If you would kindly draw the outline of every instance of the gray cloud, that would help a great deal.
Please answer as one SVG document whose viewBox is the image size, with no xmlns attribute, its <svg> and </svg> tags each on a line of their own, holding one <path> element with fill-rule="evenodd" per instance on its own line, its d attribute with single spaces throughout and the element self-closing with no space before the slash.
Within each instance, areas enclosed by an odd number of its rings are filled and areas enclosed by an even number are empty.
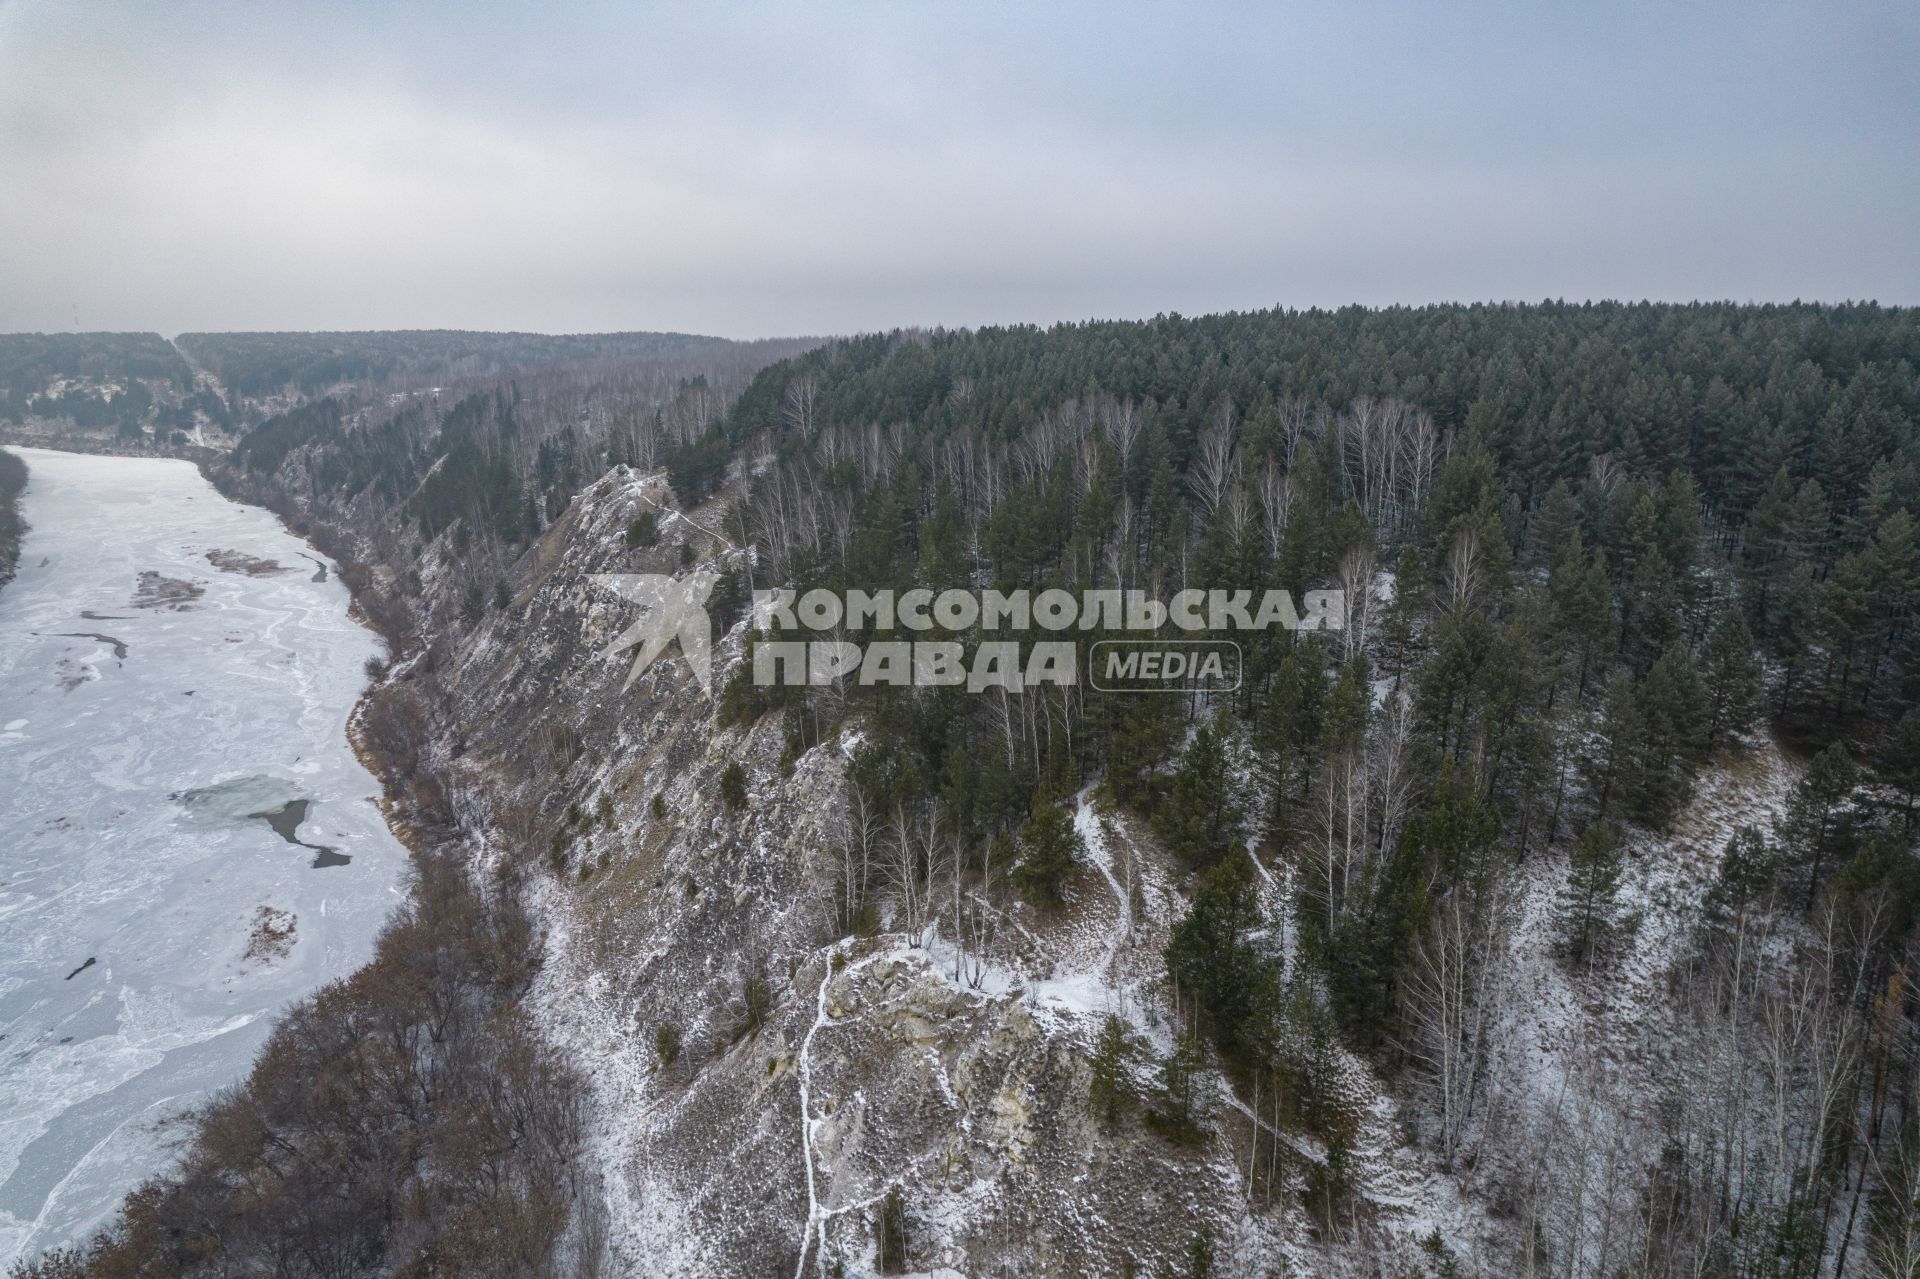
<svg viewBox="0 0 1920 1279">
<path fill-rule="evenodd" d="M 11 0 L 0 6 L 0 327 L 186 329 L 441 326 L 548 329 L 671 328 L 740 336 L 1288 305 L 1560 296 L 1919 299 L 1920 12 L 1909 4 L 1610 6 L 1339 4 L 1291 14 L 1247 6 L 910 4 L 603 7 L 351 6 L 287 13 L 268 6 L 108 7 Z"/>
</svg>

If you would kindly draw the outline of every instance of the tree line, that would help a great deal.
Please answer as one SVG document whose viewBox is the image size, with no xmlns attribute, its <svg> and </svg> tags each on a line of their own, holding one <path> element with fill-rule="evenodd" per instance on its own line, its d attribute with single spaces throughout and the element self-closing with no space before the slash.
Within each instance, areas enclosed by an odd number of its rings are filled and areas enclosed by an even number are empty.
<svg viewBox="0 0 1920 1279">
<path fill-rule="evenodd" d="M 1330 1032 L 1418 1092 L 1443 1163 L 1485 1158 L 1489 1189 L 1522 1204 L 1530 1247 L 1564 1273 L 1823 1274 L 1898 1245 L 1916 1130 L 1914 793 L 1920 772 L 1920 631 L 1913 625 L 1920 473 L 1912 315 L 1873 307 L 1551 306 L 1291 313 L 878 336 L 835 344 L 763 372 L 716 430 L 665 459 L 683 502 L 736 482 L 760 585 L 831 589 L 1146 590 L 1345 587 L 1353 610 L 1342 633 L 1244 635 L 1246 677 L 1235 693 L 1177 700 L 1051 687 L 970 695 L 952 688 L 760 687 L 743 672 L 723 694 L 722 717 L 783 716 L 794 755 L 857 713 L 865 734 L 850 780 L 879 856 L 851 858 L 835 900 L 843 926 L 884 917 L 969 936 L 964 905 L 943 919 L 939 884 L 1010 885 L 1044 908 L 1073 864 L 1059 805 L 1089 781 L 1142 812 L 1193 878 L 1166 965 L 1184 1016 L 1244 1091 L 1286 1098 L 1335 1152 L 1352 1134 L 1327 1063 Z M 1737 1041 L 1752 1051 L 1733 1102 L 1699 1060 L 1655 1073 L 1672 1095 L 1715 1096 L 1738 1143 L 1663 1151 L 1645 1129 L 1606 1149 L 1530 1112 L 1498 1068 L 1521 872 L 1543 856 L 1566 865 L 1552 920 L 1559 961 L 1585 985 L 1603 986 L 1632 943 L 1636 908 L 1621 896 L 1626 868 L 1685 812 L 1703 767 L 1735 761 L 1771 736 L 1813 760 L 1779 823 L 1739 832 L 1675 971 L 1714 988 L 1716 1029 L 1684 1037 L 1703 1054 Z M 1259 867 L 1292 874 L 1291 920 L 1271 920 Z M 984 640 L 984 633 L 841 628 L 834 638 Z M 1492 1185 L 1535 1143 L 1552 1153 L 1529 1183 Z M 1314 1191 L 1331 1224 L 1345 1188 L 1330 1155 Z M 1595 1207 L 1591 1161 L 1605 1157 L 1611 1181 Z M 1299 943 L 1291 966 L 1273 945 L 1285 923 Z M 1085 660 L 1106 629 L 1077 634 Z M 1772 1017 L 1772 1040 L 1739 1039 Z"/>
</svg>

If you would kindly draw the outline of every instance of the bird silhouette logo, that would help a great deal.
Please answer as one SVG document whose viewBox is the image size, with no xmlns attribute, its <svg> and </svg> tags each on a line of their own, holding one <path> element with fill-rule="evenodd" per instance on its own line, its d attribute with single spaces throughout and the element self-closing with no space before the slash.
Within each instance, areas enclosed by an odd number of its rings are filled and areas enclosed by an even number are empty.
<svg viewBox="0 0 1920 1279">
<path fill-rule="evenodd" d="M 702 690 L 711 698 L 711 620 L 704 606 L 720 575 L 711 569 L 700 568 L 681 578 L 660 574 L 601 573 L 592 575 L 593 580 L 641 609 L 641 615 L 600 654 L 601 659 L 613 657 L 630 648 L 637 650 L 621 692 L 626 691 L 655 661 L 675 637 Z"/>
</svg>

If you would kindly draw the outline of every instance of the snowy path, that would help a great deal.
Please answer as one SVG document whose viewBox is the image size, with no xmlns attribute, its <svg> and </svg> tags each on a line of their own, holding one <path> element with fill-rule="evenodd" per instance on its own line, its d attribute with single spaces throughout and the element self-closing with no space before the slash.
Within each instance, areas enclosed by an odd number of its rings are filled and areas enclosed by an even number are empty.
<svg viewBox="0 0 1920 1279">
<path fill-rule="evenodd" d="M 844 952 L 845 940 L 834 944 L 826 954 L 827 969 L 816 992 L 816 1016 L 801 1044 L 796 1071 L 800 1100 L 802 1150 L 806 1179 L 808 1210 L 799 1258 L 796 1265 L 795 1279 L 802 1279 L 810 1252 L 817 1258 L 825 1251 L 827 1222 L 833 1217 L 860 1204 L 829 1212 L 822 1209 L 817 1191 L 813 1132 L 820 1120 L 814 1116 L 812 1105 L 812 1068 L 811 1051 L 814 1037 L 823 1027 L 838 1024 L 828 1013 L 827 993 L 835 977 L 852 974 L 881 959 L 892 957 L 891 949 L 877 952 L 842 968 L 835 968 L 835 962 Z"/>
<path fill-rule="evenodd" d="M 816 996 L 816 1016 L 801 1044 L 797 1072 L 800 1103 L 802 1149 L 808 1204 L 807 1219 L 794 1279 L 802 1279 L 809 1251 L 817 1245 L 824 1247 L 824 1238 L 816 1239 L 816 1232 L 824 1235 L 824 1223 L 821 1219 L 817 1192 L 813 1142 L 814 1119 L 811 1104 L 811 1048 L 814 1037 L 829 1020 L 826 1003 L 828 989 L 835 975 L 834 962 L 842 952 L 837 944 L 829 953 L 826 972 L 821 979 Z"/>
<path fill-rule="evenodd" d="M 1089 786 L 1077 795 L 1074 823 L 1090 861 L 1108 884 L 1116 900 L 1116 921 L 1107 942 L 1106 951 L 1098 972 L 1109 986 L 1117 989 L 1119 984 L 1112 969 L 1130 932 L 1132 910 L 1128 894 L 1113 872 L 1112 854 L 1101 819 L 1091 802 L 1093 788 Z"/>
</svg>

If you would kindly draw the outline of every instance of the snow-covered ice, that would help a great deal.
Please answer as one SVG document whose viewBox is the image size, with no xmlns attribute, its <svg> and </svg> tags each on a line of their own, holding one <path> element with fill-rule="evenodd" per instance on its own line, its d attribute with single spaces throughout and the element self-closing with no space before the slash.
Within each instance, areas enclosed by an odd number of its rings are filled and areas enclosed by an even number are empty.
<svg viewBox="0 0 1920 1279">
<path fill-rule="evenodd" d="M 350 751 L 345 726 L 379 642 L 348 616 L 349 595 L 335 572 L 316 582 L 302 544 L 265 511 L 226 501 L 187 463 L 20 450 L 30 469 L 24 513 L 30 524 L 17 579 L 0 591 L 0 920 L 0 1263 L 87 1235 L 113 1213 L 125 1192 L 166 1164 L 173 1136 L 160 1121 L 244 1075 L 281 1005 L 364 963 L 403 877 L 407 858 L 374 803 L 379 787 Z M 262 906 L 294 916 L 291 951 L 248 945 Z M 225 549 L 289 570 L 220 571 L 206 556 Z M 304 820 L 292 828 L 284 806 L 305 800 Z M 258 815 L 278 811 L 293 843 Z"/>
</svg>

